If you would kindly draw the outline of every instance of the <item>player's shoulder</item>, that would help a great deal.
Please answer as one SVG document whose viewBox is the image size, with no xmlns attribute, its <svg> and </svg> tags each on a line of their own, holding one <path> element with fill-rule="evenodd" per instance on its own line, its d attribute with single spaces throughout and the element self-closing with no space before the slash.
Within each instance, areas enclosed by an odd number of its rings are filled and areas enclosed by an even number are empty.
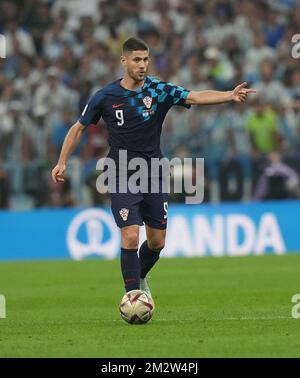
<svg viewBox="0 0 300 378">
<path fill-rule="evenodd" d="M 156 77 L 152 76 L 146 76 L 146 82 L 149 84 L 157 84 L 161 82 L 162 82 L 162 80 Z"/>
<path fill-rule="evenodd" d="M 155 87 L 159 85 L 165 85 L 167 82 L 160 79 L 160 78 L 152 76 L 147 76 L 146 79 L 146 86 L 151 87 Z"/>
<path fill-rule="evenodd" d="M 148 85 L 147 86 L 149 87 L 156 88 L 163 91 L 164 92 L 170 92 L 170 91 L 180 87 L 171 82 L 169 82 L 153 76 L 147 76 Z"/>
</svg>

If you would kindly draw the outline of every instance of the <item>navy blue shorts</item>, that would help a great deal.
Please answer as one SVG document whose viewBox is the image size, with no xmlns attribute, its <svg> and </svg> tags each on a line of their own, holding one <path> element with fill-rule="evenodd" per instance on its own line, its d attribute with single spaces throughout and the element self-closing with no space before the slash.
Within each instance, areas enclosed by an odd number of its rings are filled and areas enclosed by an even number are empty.
<svg viewBox="0 0 300 378">
<path fill-rule="evenodd" d="M 144 193 L 140 192 L 136 193 L 111 193 L 111 207 L 114 218 L 117 225 L 120 228 L 132 225 L 143 225 L 143 223 L 155 229 L 166 229 L 167 225 L 168 198 L 168 194 L 161 191 L 158 193 Z"/>
</svg>

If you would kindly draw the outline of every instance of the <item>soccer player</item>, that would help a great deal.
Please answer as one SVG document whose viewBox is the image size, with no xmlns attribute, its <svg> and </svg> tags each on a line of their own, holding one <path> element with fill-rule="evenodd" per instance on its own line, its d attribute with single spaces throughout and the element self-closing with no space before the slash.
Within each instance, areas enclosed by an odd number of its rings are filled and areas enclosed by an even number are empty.
<svg viewBox="0 0 300 378">
<path fill-rule="evenodd" d="M 147 164 L 151 162 L 151 158 L 161 158 L 162 154 L 160 150 L 160 138 L 163 121 L 169 109 L 176 104 L 188 108 L 192 105 L 219 104 L 229 102 L 244 102 L 249 92 L 254 94 L 254 90 L 245 88 L 247 83 L 242 83 L 230 91 L 191 91 L 147 75 L 147 69 L 149 62 L 149 48 L 141 39 L 129 38 L 123 45 L 121 60 L 124 70 L 124 75 L 122 79 L 117 80 L 98 91 L 93 95 L 84 109 L 78 121 L 72 127 L 66 136 L 58 162 L 52 171 L 52 178 L 55 183 L 64 181 L 63 175 L 68 158 L 78 144 L 83 133 L 90 124 L 96 124 L 102 116 L 108 127 L 110 151 L 108 156 L 117 162 L 120 150 L 125 150 L 129 160 L 135 157 L 146 158 Z M 151 295 L 146 276 L 157 261 L 165 244 L 167 221 L 167 207 L 168 203 L 167 194 L 162 189 L 157 193 L 130 192 L 122 193 L 111 193 L 111 206 L 116 223 L 121 230 L 121 268 L 126 291 L 140 289 Z M 139 238 L 139 226 L 145 223 L 147 240 L 143 243 L 138 252 Z"/>
</svg>

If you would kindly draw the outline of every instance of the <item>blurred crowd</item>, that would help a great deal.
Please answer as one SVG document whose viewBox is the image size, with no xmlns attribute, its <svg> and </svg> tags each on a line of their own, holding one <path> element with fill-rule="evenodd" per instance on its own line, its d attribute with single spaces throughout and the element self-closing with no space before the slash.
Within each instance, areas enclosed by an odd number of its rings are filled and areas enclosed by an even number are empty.
<svg viewBox="0 0 300 378">
<path fill-rule="evenodd" d="M 203 157 L 205 161 L 205 201 L 252 200 L 299 197 L 300 149 L 299 142 L 300 120 L 300 60 L 292 56 L 292 35 L 299 33 L 300 19 L 300 1 L 296 0 L 98 0 L 2 0 L 0 4 L 0 33 L 6 37 L 6 58 L 0 60 L 0 207 L 14 209 L 95 205 L 108 202 L 108 197 L 97 193 L 95 183 L 97 175 L 96 160 L 107 153 L 107 131 L 102 121 L 89 127 L 70 161 L 66 185 L 51 184 L 50 173 L 56 162 L 66 134 L 81 112 L 92 93 L 123 75 L 119 60 L 122 43 L 130 36 L 139 36 L 147 42 L 151 50 L 151 58 L 149 74 L 193 90 L 230 90 L 244 80 L 259 93 L 243 104 L 192 107 L 190 111 L 176 106 L 167 115 L 162 136 L 162 150 L 167 157 Z M 181 201 L 182 197 L 174 195 L 172 200 Z"/>
</svg>

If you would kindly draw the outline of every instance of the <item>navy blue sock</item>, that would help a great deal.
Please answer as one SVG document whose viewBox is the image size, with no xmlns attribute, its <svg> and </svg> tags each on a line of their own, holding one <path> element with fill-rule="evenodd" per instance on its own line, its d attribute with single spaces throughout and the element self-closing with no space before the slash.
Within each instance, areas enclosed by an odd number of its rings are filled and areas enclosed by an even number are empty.
<svg viewBox="0 0 300 378">
<path fill-rule="evenodd" d="M 137 253 L 137 249 L 127 249 L 121 248 L 121 268 L 124 281 L 125 285 L 126 292 L 140 288 L 140 267 L 139 258 Z"/>
<path fill-rule="evenodd" d="M 147 274 L 158 260 L 160 252 L 157 252 L 152 250 L 148 247 L 147 240 L 141 245 L 141 246 L 139 250 L 139 256 L 141 268 L 141 278 L 145 278 Z"/>
</svg>

